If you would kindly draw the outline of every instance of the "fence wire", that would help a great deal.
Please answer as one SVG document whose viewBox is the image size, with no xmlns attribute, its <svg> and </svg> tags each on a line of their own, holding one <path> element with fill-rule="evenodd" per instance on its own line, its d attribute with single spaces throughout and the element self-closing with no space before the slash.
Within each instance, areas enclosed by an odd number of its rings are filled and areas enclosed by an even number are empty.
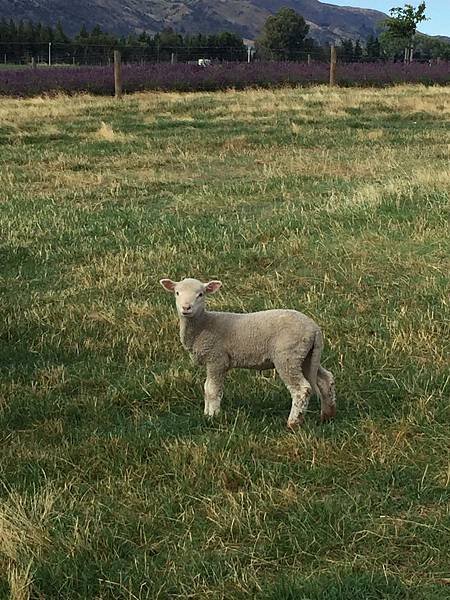
<svg viewBox="0 0 450 600">
<path fill-rule="evenodd" d="M 50 65 L 103 66 L 113 64 L 113 50 L 120 49 L 123 63 L 137 64 L 154 63 L 196 63 L 200 61 L 223 62 L 252 62 L 262 60 L 269 60 L 301 62 L 330 62 L 330 47 L 295 50 L 284 48 L 260 49 L 249 46 L 174 46 L 144 45 L 117 45 L 66 43 L 28 43 L 17 41 L 4 42 L 0 41 L 0 64 L 9 65 L 25 65 L 46 66 Z M 340 63 L 368 62 L 384 62 L 389 59 L 378 56 L 348 55 L 341 46 L 337 46 L 337 55 Z M 414 62 L 439 62 L 439 59 L 432 60 L 417 58 Z"/>
</svg>

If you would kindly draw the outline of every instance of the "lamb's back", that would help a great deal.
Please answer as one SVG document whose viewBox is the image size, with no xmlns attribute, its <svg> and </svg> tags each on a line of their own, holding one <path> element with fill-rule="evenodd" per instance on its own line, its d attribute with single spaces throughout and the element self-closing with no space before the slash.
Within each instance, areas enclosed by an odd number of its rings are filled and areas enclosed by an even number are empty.
<svg viewBox="0 0 450 600">
<path fill-rule="evenodd" d="M 272 368 L 275 354 L 281 348 L 295 347 L 302 344 L 309 345 L 318 328 L 317 324 L 309 317 L 298 311 L 285 309 L 275 309 L 250 313 L 232 313 L 212 312 L 208 313 L 208 324 L 205 339 L 209 339 L 207 344 L 215 354 L 222 352 L 228 357 L 230 366 L 257 368 Z"/>
</svg>

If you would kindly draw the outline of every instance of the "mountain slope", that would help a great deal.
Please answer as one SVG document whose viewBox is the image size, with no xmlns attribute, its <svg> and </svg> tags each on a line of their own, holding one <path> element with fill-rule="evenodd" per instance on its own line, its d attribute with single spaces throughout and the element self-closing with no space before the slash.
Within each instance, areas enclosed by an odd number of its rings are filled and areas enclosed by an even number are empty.
<svg viewBox="0 0 450 600">
<path fill-rule="evenodd" d="M 292 8 L 304 16 L 311 28 L 310 36 L 321 42 L 336 41 L 343 37 L 366 39 L 371 34 L 376 33 L 378 22 L 387 16 L 378 11 L 346 7 L 340 7 L 312 0 L 140 0 L 63 0 L 0 0 L 0 15 L 17 20 L 26 19 L 52 24 L 60 20 L 68 33 L 72 34 L 78 31 L 83 24 L 89 28 L 97 23 L 105 30 L 119 34 L 125 34 L 145 30 L 152 34 L 166 27 L 172 27 L 182 33 L 201 32 L 206 33 L 227 30 L 237 33 L 248 39 L 254 39 L 259 35 L 267 17 L 285 6 Z"/>
</svg>

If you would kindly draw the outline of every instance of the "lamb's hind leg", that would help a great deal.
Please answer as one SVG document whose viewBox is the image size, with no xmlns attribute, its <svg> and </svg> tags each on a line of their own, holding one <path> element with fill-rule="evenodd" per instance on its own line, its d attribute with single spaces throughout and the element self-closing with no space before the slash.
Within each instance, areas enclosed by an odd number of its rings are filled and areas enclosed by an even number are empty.
<svg viewBox="0 0 450 600">
<path fill-rule="evenodd" d="M 331 420 L 336 414 L 336 404 L 335 381 L 331 372 L 320 366 L 317 375 L 317 384 L 319 388 L 321 397 L 321 422 L 325 422 Z"/>
<path fill-rule="evenodd" d="M 288 428 L 293 429 L 302 424 L 304 419 L 304 415 L 307 409 L 312 390 L 311 386 L 302 373 L 301 363 L 292 364 L 290 361 L 287 363 L 275 364 L 275 368 L 283 381 L 291 393 L 292 401 L 291 409 L 287 423 Z"/>
</svg>

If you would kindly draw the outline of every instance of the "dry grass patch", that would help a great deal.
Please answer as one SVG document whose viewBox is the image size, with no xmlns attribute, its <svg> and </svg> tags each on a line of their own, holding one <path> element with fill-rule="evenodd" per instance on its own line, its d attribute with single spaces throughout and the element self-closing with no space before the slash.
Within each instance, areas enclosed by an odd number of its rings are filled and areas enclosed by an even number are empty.
<svg viewBox="0 0 450 600">
<path fill-rule="evenodd" d="M 117 131 L 113 130 L 111 125 L 102 121 L 100 126 L 98 130 L 94 132 L 92 136 L 95 140 L 113 142 L 125 142 L 133 140 L 133 136 Z"/>
<path fill-rule="evenodd" d="M 7 575 L 10 588 L 10 600 L 29 600 L 31 596 L 32 586 L 33 581 L 32 574 L 32 568 L 33 564 L 31 561 L 26 567 L 19 567 L 13 563 L 9 563 L 7 567 Z"/>
<path fill-rule="evenodd" d="M 49 542 L 48 527 L 54 514 L 55 493 L 50 489 L 45 489 L 32 495 L 22 495 L 12 491 L 0 502 L 0 554 L 12 561 L 16 561 L 25 556 L 34 557 L 39 556 Z"/>
<path fill-rule="evenodd" d="M 254 148 L 254 146 L 251 142 L 246 135 L 241 135 L 239 136 L 235 136 L 225 140 L 222 146 L 225 152 L 238 153 L 241 151 L 245 151 Z"/>
<path fill-rule="evenodd" d="M 294 135 L 298 135 L 301 133 L 302 129 L 301 125 L 298 124 L 294 122 L 291 122 L 291 128 L 292 132 Z"/>
<path fill-rule="evenodd" d="M 14 121 L 20 126 L 34 125 L 40 122 L 43 126 L 45 120 L 69 121 L 80 115 L 84 114 L 87 109 L 94 109 L 107 106 L 113 106 L 111 99 L 80 94 L 75 96 L 69 96 L 62 94 L 50 97 L 44 96 L 40 96 L 23 100 L 19 99 L 2 98 L 0 106 L 0 120 Z"/>
<path fill-rule="evenodd" d="M 358 132 L 359 135 L 362 139 L 366 138 L 372 141 L 382 139 L 385 134 L 383 130 L 381 129 L 378 129 L 367 132 Z"/>
</svg>

